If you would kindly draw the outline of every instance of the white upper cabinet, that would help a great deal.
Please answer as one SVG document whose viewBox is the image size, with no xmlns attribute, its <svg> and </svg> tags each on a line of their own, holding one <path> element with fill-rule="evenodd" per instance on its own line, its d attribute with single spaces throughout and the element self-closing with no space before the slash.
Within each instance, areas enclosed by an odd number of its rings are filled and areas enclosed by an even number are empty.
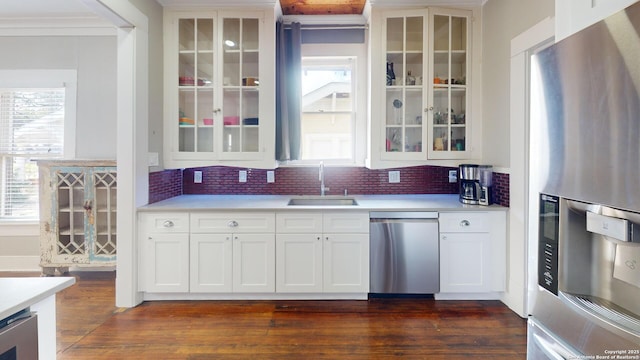
<svg viewBox="0 0 640 360">
<path fill-rule="evenodd" d="M 268 168 L 274 166 L 275 90 L 275 20 L 272 11 L 207 11 L 187 12 L 167 10 L 165 14 L 165 109 L 165 167 L 170 168 L 230 164 Z"/>
<path fill-rule="evenodd" d="M 556 41 L 559 41 L 570 35 L 591 25 L 619 11 L 636 2 L 638 0 L 609 0 L 603 1 L 567 0 L 555 1 L 555 15 Z"/>
<path fill-rule="evenodd" d="M 381 156 L 383 159 L 394 160 L 422 159 L 426 156 L 423 147 L 426 133 L 423 120 L 424 112 L 427 103 L 425 86 L 423 81 L 427 76 L 427 28 L 427 13 L 425 9 L 420 11 L 390 11 L 382 16 L 382 40 L 385 57 L 385 79 L 381 118 L 383 124 L 384 149 Z"/>
<path fill-rule="evenodd" d="M 428 158 L 433 159 L 462 159 L 468 157 L 467 150 L 467 140 L 470 136 L 467 121 L 471 121 L 469 98 L 469 49 L 470 29 L 469 25 L 470 13 L 466 11 L 459 11 L 431 9 L 430 14 L 430 20 L 431 28 L 430 37 L 429 97 L 429 103 L 427 115 L 430 128 L 428 132 Z"/>
<path fill-rule="evenodd" d="M 471 11 L 451 9 L 434 9 L 430 8 L 398 10 L 378 9 L 373 7 L 370 18 L 371 90 L 370 97 L 371 115 L 370 120 L 371 140 L 368 163 L 371 168 L 378 168 L 398 166 L 399 162 L 407 166 L 424 164 L 431 160 L 472 158 L 470 115 L 472 106 L 470 93 L 471 69 Z"/>
</svg>

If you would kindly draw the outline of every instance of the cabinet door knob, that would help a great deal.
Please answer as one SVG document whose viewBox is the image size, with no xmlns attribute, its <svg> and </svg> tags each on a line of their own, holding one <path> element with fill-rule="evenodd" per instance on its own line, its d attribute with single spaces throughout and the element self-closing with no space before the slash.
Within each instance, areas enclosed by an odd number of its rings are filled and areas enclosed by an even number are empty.
<svg viewBox="0 0 640 360">
<path fill-rule="evenodd" d="M 460 226 L 462 227 L 466 227 L 470 226 L 470 222 L 467 220 L 463 220 L 460 222 Z"/>
<path fill-rule="evenodd" d="M 163 227 L 167 228 L 171 228 L 174 227 L 175 224 L 170 220 L 167 220 L 163 222 Z"/>
<path fill-rule="evenodd" d="M 234 220 L 228 222 L 228 227 L 236 227 L 238 226 L 238 222 Z"/>
<path fill-rule="evenodd" d="M 434 107 L 432 106 L 429 107 L 424 109 L 424 112 L 433 111 Z"/>
<path fill-rule="evenodd" d="M 329 237 L 328 236 L 324 238 L 326 239 L 324 240 L 329 241 Z"/>
<path fill-rule="evenodd" d="M 221 112 L 221 109 L 219 108 L 216 109 L 215 110 L 214 108 L 213 113 L 217 114 L 217 113 Z"/>
<path fill-rule="evenodd" d="M 322 239 L 321 238 L 319 235 L 317 238 L 318 241 Z"/>
</svg>

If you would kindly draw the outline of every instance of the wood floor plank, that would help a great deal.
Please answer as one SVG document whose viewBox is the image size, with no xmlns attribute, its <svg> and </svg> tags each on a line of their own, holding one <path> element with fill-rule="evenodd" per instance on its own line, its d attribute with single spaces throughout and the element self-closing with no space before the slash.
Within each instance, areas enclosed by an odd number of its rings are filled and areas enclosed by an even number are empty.
<svg viewBox="0 0 640 360">
<path fill-rule="evenodd" d="M 365 301 L 164 301 L 146 302 L 132 309 L 115 308 L 115 274 L 111 272 L 101 273 L 79 272 L 70 274 L 76 277 L 77 283 L 57 295 L 58 356 L 59 360 L 92 359 L 186 359 L 190 360 L 213 359 L 428 359 L 493 359 L 526 359 L 526 322 L 498 301 L 436 301 L 432 299 L 398 299 L 376 298 Z M 16 276 L 1 272 L 0 276 Z"/>
</svg>

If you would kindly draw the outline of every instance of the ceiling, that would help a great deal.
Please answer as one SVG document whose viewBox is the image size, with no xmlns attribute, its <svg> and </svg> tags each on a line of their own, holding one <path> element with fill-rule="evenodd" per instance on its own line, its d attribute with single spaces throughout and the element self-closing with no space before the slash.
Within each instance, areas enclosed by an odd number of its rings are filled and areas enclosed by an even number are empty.
<svg viewBox="0 0 640 360">
<path fill-rule="evenodd" d="M 371 4 L 384 6 L 403 5 L 430 6 L 481 5 L 488 0 L 279 0 L 284 15 L 361 15 L 367 1 Z M 0 0 L 0 19 L 8 19 L 12 20 L 42 18 L 48 19 L 57 18 L 93 18 L 97 15 L 84 3 L 98 2 L 95 0 Z M 238 5 L 243 6 L 276 4 L 278 0 L 155 0 L 165 6 L 178 6 L 193 5 L 197 6 L 216 5 Z"/>
<path fill-rule="evenodd" d="M 336 14 L 345 15 L 358 15 L 363 13 L 366 0 L 280 0 L 283 15 L 332 15 Z"/>
<path fill-rule="evenodd" d="M 81 0 L 58 0 L 54 1 L 50 0 L 0 0 L 0 18 L 9 18 L 13 19 L 38 17 L 43 18 L 78 17 L 94 16 L 95 15 Z"/>
</svg>

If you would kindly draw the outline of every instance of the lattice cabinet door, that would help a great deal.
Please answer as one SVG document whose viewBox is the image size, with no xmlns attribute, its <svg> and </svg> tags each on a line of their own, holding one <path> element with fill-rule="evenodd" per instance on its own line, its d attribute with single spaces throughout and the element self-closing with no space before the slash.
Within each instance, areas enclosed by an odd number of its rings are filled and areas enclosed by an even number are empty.
<svg viewBox="0 0 640 360">
<path fill-rule="evenodd" d="M 68 166 L 51 166 L 49 161 L 40 165 L 41 195 L 41 265 L 44 274 L 53 275 L 55 271 L 66 272 L 70 266 L 82 267 L 115 266 L 117 245 L 116 236 L 117 180 L 115 166 Z"/>
<path fill-rule="evenodd" d="M 90 229 L 94 232 L 91 237 L 92 242 L 89 254 L 91 262 L 102 261 L 115 262 L 116 248 L 116 226 L 117 182 L 115 169 L 111 168 L 94 168 L 93 173 L 93 182 L 94 196 L 92 210 L 92 214 L 93 218 L 89 222 L 94 224 Z"/>
</svg>

